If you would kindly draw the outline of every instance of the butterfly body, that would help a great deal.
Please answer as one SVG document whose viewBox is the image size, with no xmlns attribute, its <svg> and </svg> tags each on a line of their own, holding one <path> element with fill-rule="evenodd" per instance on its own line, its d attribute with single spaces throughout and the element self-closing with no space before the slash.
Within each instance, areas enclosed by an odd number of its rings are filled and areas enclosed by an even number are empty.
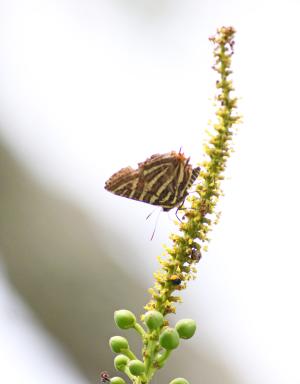
<svg viewBox="0 0 300 384">
<path fill-rule="evenodd" d="M 165 154 L 154 154 L 143 162 L 139 163 L 137 170 L 130 167 L 123 168 L 111 176 L 105 184 L 105 189 L 117 195 L 158 206 L 162 207 L 164 211 L 168 211 L 173 208 L 181 205 L 188 193 L 187 190 L 193 183 L 197 177 L 200 171 L 199 166 L 193 169 L 189 162 L 189 158 L 187 158 L 180 152 L 173 151 Z"/>
</svg>

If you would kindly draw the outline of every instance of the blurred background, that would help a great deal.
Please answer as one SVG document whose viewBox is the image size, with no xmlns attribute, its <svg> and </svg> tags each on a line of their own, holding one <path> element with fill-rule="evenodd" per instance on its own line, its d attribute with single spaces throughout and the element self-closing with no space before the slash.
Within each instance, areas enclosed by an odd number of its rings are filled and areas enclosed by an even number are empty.
<svg viewBox="0 0 300 384">
<path fill-rule="evenodd" d="M 196 318 L 198 333 L 190 342 L 183 342 L 168 364 L 153 380 L 154 384 L 167 383 L 176 376 L 186 377 L 192 383 L 221 384 L 299 384 L 300 322 L 299 297 L 300 284 L 299 215 L 299 66 L 299 19 L 300 5 L 299 1 L 177 0 L 0 0 L 0 383 L 61 384 L 97 383 L 101 369 L 114 374 L 112 354 L 108 346 L 109 337 L 122 333 L 113 325 L 113 311 L 125 307 L 139 314 L 149 299 L 147 288 L 152 285 L 152 274 L 158 267 L 156 259 L 173 228 L 174 212 L 160 214 L 154 239 L 150 241 L 158 210 L 146 222 L 145 217 L 153 210 L 151 206 L 115 196 L 103 190 L 105 180 L 122 166 L 132 166 L 152 155 L 182 148 L 194 164 L 199 161 L 205 128 L 213 113 L 214 75 L 212 69 L 212 48 L 208 39 L 221 25 L 233 25 L 237 31 L 234 61 L 234 81 L 245 121 L 235 138 L 235 152 L 230 160 L 224 185 L 225 196 L 220 205 L 222 212 L 220 224 L 214 230 L 209 250 L 198 266 L 198 279 L 190 284 L 174 320 L 184 317 Z M 130 330 L 127 335 L 134 348 L 140 348 L 139 339 Z"/>
</svg>

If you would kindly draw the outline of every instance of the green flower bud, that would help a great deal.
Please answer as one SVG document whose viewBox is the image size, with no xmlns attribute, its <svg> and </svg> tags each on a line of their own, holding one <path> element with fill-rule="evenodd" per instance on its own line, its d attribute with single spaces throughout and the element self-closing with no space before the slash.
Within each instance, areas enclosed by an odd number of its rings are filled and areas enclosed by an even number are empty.
<svg viewBox="0 0 300 384">
<path fill-rule="evenodd" d="M 111 350 L 116 353 L 120 353 L 124 350 L 125 350 L 129 349 L 129 345 L 127 339 L 121 336 L 115 336 L 110 338 L 109 343 Z"/>
<path fill-rule="evenodd" d="M 136 322 L 136 318 L 134 314 L 130 311 L 126 310 L 119 310 L 114 312 L 114 320 L 117 326 L 121 329 L 126 329 L 133 328 Z"/>
<path fill-rule="evenodd" d="M 116 356 L 114 360 L 114 365 L 116 369 L 120 371 L 124 371 L 129 361 L 128 357 L 124 355 L 120 354 L 121 355 Z"/>
<path fill-rule="evenodd" d="M 159 341 L 160 345 L 167 350 L 172 350 L 177 348 L 179 344 L 179 337 L 178 332 L 174 329 L 169 327 L 165 329 L 160 336 Z"/>
<path fill-rule="evenodd" d="M 152 331 L 158 329 L 163 325 L 164 319 L 163 315 L 159 312 L 154 310 L 150 311 L 149 311 L 145 314 L 144 321 L 150 331 Z"/>
<path fill-rule="evenodd" d="M 189 383 L 186 379 L 182 378 L 177 378 L 173 380 L 168 384 L 189 384 Z"/>
<path fill-rule="evenodd" d="M 124 378 L 118 377 L 114 377 L 110 379 L 110 383 L 113 384 L 126 384 L 126 382 L 122 379 Z"/>
<path fill-rule="evenodd" d="M 192 319 L 182 319 L 176 323 L 175 327 L 181 339 L 188 339 L 192 337 L 195 333 L 196 329 L 196 322 Z"/>
<path fill-rule="evenodd" d="M 131 360 L 128 365 L 128 367 L 130 371 L 131 374 L 135 376 L 141 376 L 145 371 L 145 366 L 143 362 L 139 360 Z"/>
</svg>

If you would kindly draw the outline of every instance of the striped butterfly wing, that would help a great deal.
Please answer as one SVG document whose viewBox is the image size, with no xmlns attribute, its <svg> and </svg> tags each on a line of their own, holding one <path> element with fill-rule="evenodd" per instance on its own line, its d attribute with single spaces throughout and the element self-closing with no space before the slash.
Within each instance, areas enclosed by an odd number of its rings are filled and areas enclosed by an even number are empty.
<svg viewBox="0 0 300 384">
<path fill-rule="evenodd" d="M 157 185 L 167 179 L 167 174 L 172 172 L 173 166 L 165 162 L 163 163 L 163 169 L 155 169 L 151 173 L 148 164 L 145 170 L 143 166 L 146 163 L 140 163 L 139 168 L 135 170 L 130 167 L 124 168 L 112 175 L 105 185 L 105 189 L 117 195 L 144 202 L 155 205 L 160 205 L 160 196 L 158 195 L 159 191 L 155 190 Z"/>
<path fill-rule="evenodd" d="M 105 185 L 105 189 L 117 195 L 129 198 L 133 198 L 134 191 L 138 190 L 139 178 L 139 172 L 130 167 L 125 167 L 127 168 L 123 168 L 114 174 L 106 181 Z"/>
<path fill-rule="evenodd" d="M 187 195 L 187 191 L 199 174 L 200 168 L 198 167 L 193 169 L 189 163 L 189 159 L 185 158 L 183 154 L 172 151 L 166 154 L 155 154 L 145 161 L 139 164 L 139 168 L 135 170 L 130 167 L 124 168 L 116 173 L 106 182 L 105 187 L 108 191 L 118 195 L 162 207 L 165 212 L 181 204 Z"/>
<path fill-rule="evenodd" d="M 198 175 L 199 170 L 195 169 L 194 171 L 189 163 L 189 159 L 185 158 L 182 153 L 173 152 L 175 151 L 162 155 L 154 155 L 139 166 L 144 168 L 143 169 L 144 176 L 146 180 L 145 187 L 152 195 L 149 202 L 151 204 L 163 207 L 164 211 L 167 211 L 181 204 L 186 197 L 188 188 Z"/>
<path fill-rule="evenodd" d="M 140 172 L 144 181 L 144 190 L 141 196 L 142 200 L 154 205 L 162 206 L 165 209 L 171 196 L 176 196 L 176 186 L 174 182 L 176 175 L 178 163 L 172 152 L 163 155 L 157 154 L 152 156 L 144 162 L 139 164 Z"/>
</svg>

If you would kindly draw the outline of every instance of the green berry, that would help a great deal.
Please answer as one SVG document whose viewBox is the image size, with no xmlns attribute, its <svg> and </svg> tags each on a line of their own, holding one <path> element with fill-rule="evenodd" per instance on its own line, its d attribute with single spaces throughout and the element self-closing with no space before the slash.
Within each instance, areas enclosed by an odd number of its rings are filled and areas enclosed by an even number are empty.
<svg viewBox="0 0 300 384">
<path fill-rule="evenodd" d="M 183 319 L 179 321 L 178 321 L 175 327 L 181 339 L 188 339 L 192 337 L 195 333 L 196 329 L 196 322 L 192 319 Z"/>
<path fill-rule="evenodd" d="M 163 325 L 164 319 L 163 315 L 159 312 L 154 310 L 150 311 L 149 311 L 145 314 L 144 321 L 150 331 L 152 331 L 158 329 Z"/>
<path fill-rule="evenodd" d="M 129 345 L 127 339 L 121 336 L 115 336 L 110 338 L 109 343 L 111 350 L 116 353 L 120 353 L 125 350 L 129 349 Z"/>
<path fill-rule="evenodd" d="M 120 371 L 124 371 L 129 361 L 128 357 L 124 355 L 120 354 L 121 355 L 116 356 L 114 360 L 114 365 L 116 369 Z"/>
<path fill-rule="evenodd" d="M 177 348 L 179 344 L 179 337 L 178 332 L 174 329 L 169 327 L 165 329 L 160 336 L 159 341 L 160 345 L 167 350 L 172 350 Z"/>
<path fill-rule="evenodd" d="M 189 383 L 186 379 L 182 378 L 177 378 L 173 380 L 168 384 L 189 384 Z"/>
<path fill-rule="evenodd" d="M 113 384 L 126 384 L 126 382 L 122 379 L 124 378 L 118 377 L 114 377 L 110 379 L 110 383 Z"/>
<path fill-rule="evenodd" d="M 114 320 L 117 326 L 121 329 L 126 329 L 133 328 L 136 322 L 136 318 L 134 314 L 130 311 L 126 310 L 119 310 L 114 312 Z"/>
<path fill-rule="evenodd" d="M 145 366 L 143 362 L 139 360 L 131 360 L 128 365 L 128 367 L 130 371 L 131 374 L 135 376 L 141 376 L 145 371 Z"/>
</svg>

